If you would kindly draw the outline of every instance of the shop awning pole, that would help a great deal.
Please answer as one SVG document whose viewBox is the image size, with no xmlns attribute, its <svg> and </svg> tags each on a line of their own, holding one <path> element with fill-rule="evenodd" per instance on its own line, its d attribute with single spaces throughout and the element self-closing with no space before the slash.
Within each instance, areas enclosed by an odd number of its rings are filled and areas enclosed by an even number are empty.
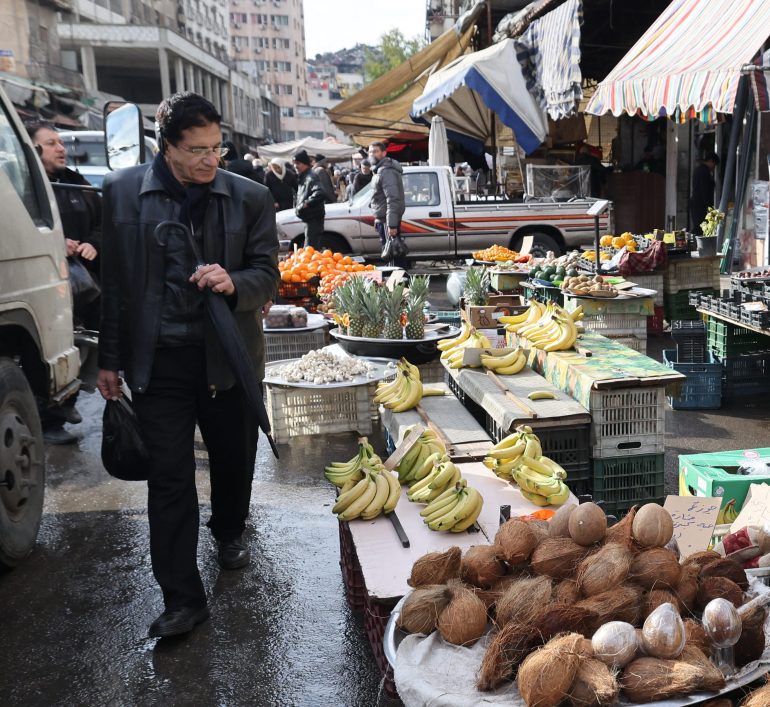
<svg viewBox="0 0 770 707">
<path fill-rule="evenodd" d="M 490 108 L 491 124 L 490 128 L 491 132 L 492 166 L 492 192 L 493 196 L 497 196 L 497 163 L 496 116 L 494 111 Z M 490 46 L 492 43 L 492 2 L 487 2 L 487 41 Z"/>
</svg>

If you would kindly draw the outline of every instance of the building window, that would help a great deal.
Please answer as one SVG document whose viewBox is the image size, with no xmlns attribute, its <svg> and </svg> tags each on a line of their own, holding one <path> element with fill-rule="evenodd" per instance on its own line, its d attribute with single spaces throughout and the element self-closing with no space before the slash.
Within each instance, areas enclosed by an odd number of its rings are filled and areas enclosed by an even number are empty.
<svg viewBox="0 0 770 707">
<path fill-rule="evenodd" d="M 290 40 L 286 38 L 278 37 L 272 38 L 272 43 L 273 49 L 290 49 Z"/>
<path fill-rule="evenodd" d="M 286 117 L 293 118 L 294 116 L 294 108 L 292 107 L 281 107 L 280 112 L 280 113 L 282 117 Z"/>
<path fill-rule="evenodd" d="M 257 71 L 263 72 L 270 71 L 270 62 L 265 60 L 259 60 L 255 62 L 257 67 Z"/>
<path fill-rule="evenodd" d="M 251 13 L 250 17 L 251 17 L 251 24 L 268 25 L 268 18 L 266 14 L 258 13 Z"/>
<path fill-rule="evenodd" d="M 293 86 L 289 84 L 276 84 L 274 88 L 276 88 L 274 92 L 278 95 L 293 95 Z"/>
<path fill-rule="evenodd" d="M 273 67 L 275 71 L 286 72 L 291 72 L 292 69 L 291 62 L 283 61 L 273 61 Z"/>
<path fill-rule="evenodd" d="M 278 26 L 289 26 L 289 15 L 270 15 L 271 25 Z"/>
</svg>

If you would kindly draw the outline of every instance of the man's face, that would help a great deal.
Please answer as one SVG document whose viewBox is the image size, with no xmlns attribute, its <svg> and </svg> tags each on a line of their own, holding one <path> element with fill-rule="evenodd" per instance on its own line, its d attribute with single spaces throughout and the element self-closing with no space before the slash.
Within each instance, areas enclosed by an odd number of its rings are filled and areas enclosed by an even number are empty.
<svg viewBox="0 0 770 707">
<path fill-rule="evenodd" d="M 207 184 L 214 180 L 219 162 L 219 154 L 217 150 L 221 147 L 222 138 L 220 125 L 216 123 L 211 123 L 203 127 L 193 127 L 182 131 L 180 139 L 175 146 L 167 142 L 166 158 L 175 177 L 183 184 Z"/>
<path fill-rule="evenodd" d="M 361 169 L 364 174 L 369 174 L 371 169 L 370 165 L 362 165 Z"/>
<path fill-rule="evenodd" d="M 293 159 L 293 165 L 298 174 L 302 175 L 312 167 L 302 162 Z"/>
<path fill-rule="evenodd" d="M 385 156 L 385 152 L 378 146 L 371 146 L 368 152 L 370 159 L 374 162 L 378 162 Z"/>
<path fill-rule="evenodd" d="M 56 131 L 46 128 L 41 128 L 36 133 L 32 143 L 40 147 L 42 151 L 40 155 L 46 173 L 50 176 L 65 168 L 67 155 L 64 142 Z"/>
</svg>

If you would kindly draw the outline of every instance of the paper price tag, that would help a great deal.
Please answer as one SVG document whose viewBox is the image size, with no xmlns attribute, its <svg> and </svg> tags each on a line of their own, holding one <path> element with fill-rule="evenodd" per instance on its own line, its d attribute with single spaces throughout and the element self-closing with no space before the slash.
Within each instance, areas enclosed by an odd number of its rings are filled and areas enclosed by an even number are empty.
<svg viewBox="0 0 770 707">
<path fill-rule="evenodd" d="M 418 424 L 402 441 L 396 448 L 392 454 L 385 460 L 384 465 L 387 470 L 392 471 L 402 460 L 410 450 L 417 442 L 425 430 L 424 426 Z"/>
<path fill-rule="evenodd" d="M 707 549 L 712 536 L 721 504 L 721 499 L 709 497 L 677 496 L 668 496 L 664 504 L 664 509 L 668 511 L 672 518 L 674 527 L 674 532 L 673 536 L 677 541 L 682 559 L 694 553 Z"/>
<path fill-rule="evenodd" d="M 731 532 L 735 532 L 743 528 L 750 526 L 763 526 L 770 523 L 770 486 L 760 482 L 760 484 L 751 484 L 745 501 L 744 502 L 742 509 L 730 528 Z"/>
<path fill-rule="evenodd" d="M 498 357 L 502 357 L 515 349 L 509 348 L 494 348 L 490 349 L 472 348 L 468 347 L 463 350 L 463 366 L 475 366 L 477 367 L 481 365 L 481 355 L 490 355 Z"/>
</svg>

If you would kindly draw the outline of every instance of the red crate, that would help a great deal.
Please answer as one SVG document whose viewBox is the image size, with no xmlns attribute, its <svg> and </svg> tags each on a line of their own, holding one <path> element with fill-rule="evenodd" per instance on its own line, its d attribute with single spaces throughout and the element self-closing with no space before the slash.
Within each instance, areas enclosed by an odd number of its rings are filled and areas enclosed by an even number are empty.
<svg viewBox="0 0 770 707">
<path fill-rule="evenodd" d="M 386 658 L 384 650 L 384 641 L 385 629 L 392 611 L 398 600 L 383 602 L 374 600 L 367 595 L 364 616 L 364 627 L 376 661 L 383 679 L 383 690 L 391 699 L 399 699 L 394 679 L 393 669 Z"/>
<path fill-rule="evenodd" d="M 317 296 L 320 279 L 316 277 L 307 281 L 298 283 L 288 282 L 279 282 L 278 296 L 285 299 L 291 299 L 313 297 Z"/>
<path fill-rule="evenodd" d="M 654 315 L 647 317 L 647 331 L 648 335 L 659 336 L 663 335 L 664 331 L 664 306 L 654 306 Z"/>
<path fill-rule="evenodd" d="M 350 609 L 355 612 L 365 611 L 366 597 L 366 590 L 362 571 L 356 553 L 348 522 L 339 522 L 340 550 L 340 564 L 347 603 Z"/>
</svg>

